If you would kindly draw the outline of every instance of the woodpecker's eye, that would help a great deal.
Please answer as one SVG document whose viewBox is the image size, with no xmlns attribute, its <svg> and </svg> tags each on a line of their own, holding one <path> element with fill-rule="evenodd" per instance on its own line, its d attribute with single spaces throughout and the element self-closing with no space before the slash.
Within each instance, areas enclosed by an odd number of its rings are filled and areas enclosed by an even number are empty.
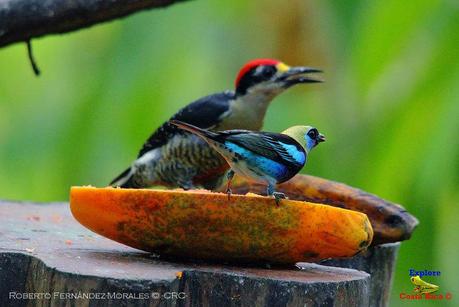
<svg viewBox="0 0 459 307">
<path fill-rule="evenodd" d="M 276 72 L 277 71 L 275 67 L 273 66 L 262 66 L 262 68 L 260 74 L 264 79 L 268 79 L 272 77 Z"/>
<path fill-rule="evenodd" d="M 318 137 L 318 130 L 314 128 L 308 131 L 310 132 L 307 133 L 310 138 L 314 140 Z"/>
<path fill-rule="evenodd" d="M 236 88 L 237 94 L 242 95 L 246 93 L 248 89 L 262 83 L 268 81 L 268 83 L 272 80 L 274 75 L 277 73 L 277 69 L 274 64 L 272 65 L 259 65 L 253 68 L 246 72 L 238 79 L 237 78 L 237 83 Z"/>
</svg>

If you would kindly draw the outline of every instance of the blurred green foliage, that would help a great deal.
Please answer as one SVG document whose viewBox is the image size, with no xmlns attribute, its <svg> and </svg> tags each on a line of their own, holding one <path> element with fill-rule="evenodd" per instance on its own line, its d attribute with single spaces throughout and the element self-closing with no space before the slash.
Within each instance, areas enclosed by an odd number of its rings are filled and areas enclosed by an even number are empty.
<svg viewBox="0 0 459 307">
<path fill-rule="evenodd" d="M 328 141 L 313 153 L 305 172 L 350 184 L 402 204 L 422 221 L 412 239 L 402 245 L 392 295 L 392 306 L 401 306 L 406 303 L 397 298 L 400 292 L 411 292 L 412 288 L 408 278 L 408 268 L 442 270 L 442 276 L 433 282 L 440 285 L 440 291 L 451 291 L 454 297 L 451 306 L 459 300 L 459 206 L 459 4 L 456 0 L 380 1 L 275 1 L 220 1 L 198 0 L 138 14 L 129 18 L 66 35 L 33 40 L 35 55 L 43 74 L 35 79 L 27 60 L 25 45 L 16 45 L 0 50 L 0 198 L 47 201 L 68 199 L 69 186 L 87 184 L 103 186 L 128 165 L 151 132 L 182 106 L 201 96 L 232 87 L 238 68 L 247 60 L 258 57 L 275 57 L 293 65 L 305 64 L 324 69 L 327 83 L 294 88 L 275 100 L 266 119 L 265 130 L 279 131 L 294 124 L 313 124 L 326 134 Z"/>
</svg>

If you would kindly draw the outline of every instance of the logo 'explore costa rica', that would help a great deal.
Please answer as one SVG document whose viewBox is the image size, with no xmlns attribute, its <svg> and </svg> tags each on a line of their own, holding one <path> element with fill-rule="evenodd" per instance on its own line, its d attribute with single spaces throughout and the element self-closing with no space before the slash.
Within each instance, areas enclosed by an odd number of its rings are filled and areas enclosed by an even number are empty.
<svg viewBox="0 0 459 307">
<path fill-rule="evenodd" d="M 411 282 L 415 285 L 414 292 L 420 293 L 422 294 L 427 293 L 431 293 L 435 292 L 439 290 L 439 286 L 423 281 L 419 275 L 417 275 L 410 278 Z"/>
</svg>

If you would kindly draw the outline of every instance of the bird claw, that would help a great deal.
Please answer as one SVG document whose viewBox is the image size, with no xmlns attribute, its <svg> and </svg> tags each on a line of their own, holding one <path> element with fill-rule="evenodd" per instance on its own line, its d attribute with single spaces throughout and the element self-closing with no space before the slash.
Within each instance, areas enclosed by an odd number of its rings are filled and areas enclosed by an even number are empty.
<svg viewBox="0 0 459 307">
<path fill-rule="evenodd" d="M 285 194 L 280 192 L 273 192 L 272 196 L 273 195 L 274 196 L 277 208 L 278 206 L 279 208 L 279 204 L 281 199 L 285 199 L 287 198 Z"/>
<path fill-rule="evenodd" d="M 228 202 L 230 200 L 232 193 L 232 191 L 229 187 L 226 192 L 228 197 Z"/>
<path fill-rule="evenodd" d="M 229 170 L 227 174 L 227 181 L 228 179 L 226 194 L 227 192 L 228 197 L 228 201 L 230 200 L 232 192 L 231 187 L 231 182 L 235 174 L 233 170 Z"/>
</svg>

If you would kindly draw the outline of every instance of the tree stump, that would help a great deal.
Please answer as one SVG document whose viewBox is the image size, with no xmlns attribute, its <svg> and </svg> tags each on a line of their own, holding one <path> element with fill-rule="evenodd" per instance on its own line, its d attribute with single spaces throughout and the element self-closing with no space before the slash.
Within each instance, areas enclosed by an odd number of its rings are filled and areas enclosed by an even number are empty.
<svg viewBox="0 0 459 307">
<path fill-rule="evenodd" d="M 365 271 L 370 274 L 370 306 L 387 306 L 390 297 L 390 293 L 396 261 L 397 255 L 400 245 L 399 241 L 398 243 L 391 243 L 375 246 L 358 255 L 348 259 L 333 259 L 324 261 L 320 264 L 331 266 L 349 268 Z"/>
<path fill-rule="evenodd" d="M 157 256 L 133 249 L 90 232 L 74 220 L 66 203 L 43 204 L 0 202 L 0 306 L 23 306 L 27 305 L 54 306 L 87 306 L 91 305 L 106 306 L 301 306 L 382 306 L 387 304 L 395 256 L 398 245 L 387 245 L 373 248 L 363 254 L 350 259 L 332 260 L 320 264 L 302 263 L 298 267 L 277 267 L 268 269 L 263 264 L 239 266 L 231 264 L 197 262 L 190 260 L 164 259 Z"/>
</svg>

